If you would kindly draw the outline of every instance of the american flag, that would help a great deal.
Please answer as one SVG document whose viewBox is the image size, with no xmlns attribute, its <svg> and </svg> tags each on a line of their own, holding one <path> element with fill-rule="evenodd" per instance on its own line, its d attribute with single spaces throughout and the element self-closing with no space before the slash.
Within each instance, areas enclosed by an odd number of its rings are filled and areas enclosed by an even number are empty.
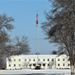
<svg viewBox="0 0 75 75">
<path fill-rule="evenodd" d="M 36 14 L 36 28 L 38 25 L 38 14 Z"/>
</svg>

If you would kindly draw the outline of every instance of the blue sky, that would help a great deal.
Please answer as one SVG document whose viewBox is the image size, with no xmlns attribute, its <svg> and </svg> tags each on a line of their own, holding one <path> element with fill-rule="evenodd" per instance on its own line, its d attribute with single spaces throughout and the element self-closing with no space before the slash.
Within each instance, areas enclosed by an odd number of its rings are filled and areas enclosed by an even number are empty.
<svg viewBox="0 0 75 75">
<path fill-rule="evenodd" d="M 51 8 L 51 3 L 47 0 L 0 0 L 0 14 L 6 14 L 8 16 L 12 16 L 15 20 L 13 23 L 15 28 L 11 31 L 11 34 L 10 34 L 12 38 L 16 36 L 16 35 L 23 36 L 23 35 L 27 37 L 28 37 L 29 41 L 30 49 L 31 47 L 30 52 L 31 50 L 30 54 L 35 54 L 37 51 L 35 50 L 38 50 L 39 53 L 44 54 L 49 54 L 52 50 L 56 50 L 57 47 L 56 47 L 52 44 L 49 43 L 48 40 L 43 39 L 45 38 L 45 37 L 44 33 L 41 27 L 42 24 L 41 24 L 44 20 L 45 22 L 45 17 L 44 13 L 45 11 L 49 11 Z M 36 19 L 36 15 L 38 9 L 38 16 L 39 22 L 37 30 L 36 28 L 36 21 L 35 23 Z M 37 38 L 37 34 L 36 34 L 38 31 L 38 44 L 36 40 Z"/>
</svg>

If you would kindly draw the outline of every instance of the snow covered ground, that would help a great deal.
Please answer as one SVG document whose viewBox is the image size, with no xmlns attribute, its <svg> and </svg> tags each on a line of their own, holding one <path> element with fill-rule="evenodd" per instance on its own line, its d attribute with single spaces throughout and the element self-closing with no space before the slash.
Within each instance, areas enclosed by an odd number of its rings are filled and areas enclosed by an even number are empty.
<svg viewBox="0 0 75 75">
<path fill-rule="evenodd" d="M 41 70 L 43 69 L 39 70 L 29 69 L 22 69 L 20 70 L 0 70 L 0 75 L 11 75 L 18 74 L 16 75 L 23 74 L 53 74 L 60 75 L 58 74 L 63 75 L 70 75 L 71 71 L 70 69 L 47 69 Z"/>
</svg>

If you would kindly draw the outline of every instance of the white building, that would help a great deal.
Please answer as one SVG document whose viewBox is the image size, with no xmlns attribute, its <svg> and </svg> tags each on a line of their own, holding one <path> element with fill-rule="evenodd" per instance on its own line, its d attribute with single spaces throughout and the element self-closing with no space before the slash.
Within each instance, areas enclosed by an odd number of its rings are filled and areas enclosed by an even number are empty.
<svg viewBox="0 0 75 75">
<path fill-rule="evenodd" d="M 39 65 L 41 69 L 50 68 L 55 68 L 60 69 L 58 68 L 65 69 L 70 68 L 70 62 L 68 60 L 69 57 L 65 55 L 59 55 L 61 56 L 55 55 L 22 55 L 16 56 L 18 55 L 14 56 L 10 56 L 10 57 L 6 59 L 6 69 L 16 69 L 29 68 L 34 69 L 37 65 L 38 64 Z"/>
</svg>

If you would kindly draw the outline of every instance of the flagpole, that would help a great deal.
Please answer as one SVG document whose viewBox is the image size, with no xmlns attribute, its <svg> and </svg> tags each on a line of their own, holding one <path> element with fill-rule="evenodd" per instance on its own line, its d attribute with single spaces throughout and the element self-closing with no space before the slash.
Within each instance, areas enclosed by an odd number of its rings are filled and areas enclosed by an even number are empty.
<svg viewBox="0 0 75 75">
<path fill-rule="evenodd" d="M 38 65 L 38 58 L 39 60 L 38 53 L 38 39 L 39 41 L 38 36 L 38 14 L 36 14 L 36 39 L 37 45 L 36 46 L 36 50 L 37 54 L 36 52 L 37 56 L 37 67 Z"/>
</svg>

